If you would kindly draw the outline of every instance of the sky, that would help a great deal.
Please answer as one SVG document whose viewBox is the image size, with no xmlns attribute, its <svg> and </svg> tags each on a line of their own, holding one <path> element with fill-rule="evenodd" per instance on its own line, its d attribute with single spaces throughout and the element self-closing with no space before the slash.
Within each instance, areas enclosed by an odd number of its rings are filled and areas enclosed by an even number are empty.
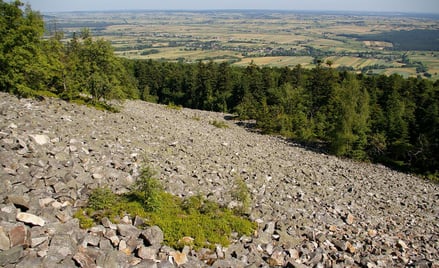
<svg viewBox="0 0 439 268">
<path fill-rule="evenodd" d="M 308 10 L 331 11 L 362 11 L 385 12 L 403 12 L 426 13 L 434 13 L 439 14 L 439 0 L 22 0 L 22 2 L 31 4 L 32 9 L 44 12 L 75 11 L 93 11 L 116 10 L 134 10 L 138 9 L 161 10 L 197 10 L 220 9 L 263 9 L 286 10 Z"/>
</svg>

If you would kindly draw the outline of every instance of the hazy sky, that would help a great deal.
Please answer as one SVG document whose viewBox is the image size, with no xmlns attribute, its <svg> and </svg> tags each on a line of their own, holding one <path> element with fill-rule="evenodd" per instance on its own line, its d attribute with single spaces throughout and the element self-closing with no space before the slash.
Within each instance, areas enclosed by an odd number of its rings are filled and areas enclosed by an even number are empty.
<svg viewBox="0 0 439 268">
<path fill-rule="evenodd" d="M 43 12 L 62 11 L 83 11 L 98 10 L 151 9 L 155 10 L 195 9 L 265 9 L 288 10 L 314 10 L 359 11 L 407 12 L 439 13 L 439 0 L 186 0 L 188 1 L 180 0 L 26 0 L 22 1 L 30 3 L 33 9 Z"/>
</svg>

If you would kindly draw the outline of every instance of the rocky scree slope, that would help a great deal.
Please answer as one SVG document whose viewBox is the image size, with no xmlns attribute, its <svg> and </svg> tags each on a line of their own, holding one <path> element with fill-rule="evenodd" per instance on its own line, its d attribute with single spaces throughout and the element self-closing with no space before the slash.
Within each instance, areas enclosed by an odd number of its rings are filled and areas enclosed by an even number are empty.
<svg viewBox="0 0 439 268">
<path fill-rule="evenodd" d="M 264 267 L 275 266 L 298 267 L 439 267 L 439 185 L 415 177 L 394 171 L 382 166 L 344 160 L 310 151 L 279 138 L 249 132 L 230 121 L 225 122 L 230 128 L 217 128 L 209 122 L 224 120 L 225 114 L 186 109 L 178 110 L 139 101 L 126 101 L 120 113 L 108 113 L 54 99 L 40 101 L 18 98 L 0 92 L 0 266 L 13 267 L 181 267 Z M 135 228 L 143 219 L 126 217 L 118 225 L 105 220 L 100 225 L 82 231 L 72 213 L 85 204 L 91 189 L 108 185 L 113 191 L 124 193 L 134 181 L 144 160 L 156 170 L 167 191 L 179 196 L 200 194 L 226 205 L 234 205 L 230 192 L 237 177 L 244 179 L 252 195 L 251 218 L 260 226 L 254 237 L 236 237 L 229 248 L 217 247 L 215 251 L 203 250 L 196 252 L 186 247 L 182 253 L 162 245 L 163 233 L 156 227 L 140 230 Z"/>
</svg>

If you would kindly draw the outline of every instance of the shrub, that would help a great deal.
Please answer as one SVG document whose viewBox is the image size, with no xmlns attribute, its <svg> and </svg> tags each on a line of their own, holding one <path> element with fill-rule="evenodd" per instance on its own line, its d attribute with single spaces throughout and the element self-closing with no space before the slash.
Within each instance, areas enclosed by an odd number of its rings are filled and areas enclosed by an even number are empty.
<svg viewBox="0 0 439 268">
<path fill-rule="evenodd" d="M 232 192 L 232 198 L 233 198 L 241 204 L 238 208 L 238 212 L 242 214 L 248 214 L 250 211 L 251 207 L 251 197 L 250 192 L 245 182 L 241 177 L 237 177 L 235 180 L 235 186 Z"/>
<path fill-rule="evenodd" d="M 209 123 L 214 126 L 218 128 L 229 128 L 229 127 L 225 122 L 221 121 L 213 120 L 215 121 L 210 121 Z"/>
<path fill-rule="evenodd" d="M 146 211 L 152 212 L 160 208 L 161 203 L 161 193 L 164 189 L 158 180 L 154 178 L 155 172 L 149 167 L 144 167 L 141 171 L 140 176 L 134 185 L 133 190 L 134 195 L 137 195 L 142 202 Z"/>
<path fill-rule="evenodd" d="M 117 195 L 112 192 L 109 188 L 98 188 L 94 190 L 93 190 L 91 194 L 90 195 L 88 203 L 89 203 L 89 207 L 95 210 L 103 210 L 109 207 L 114 207 L 117 203 Z"/>
<path fill-rule="evenodd" d="M 174 110 L 182 110 L 182 106 L 181 105 L 177 105 L 172 102 L 170 102 L 166 107 L 166 108 Z"/>
</svg>

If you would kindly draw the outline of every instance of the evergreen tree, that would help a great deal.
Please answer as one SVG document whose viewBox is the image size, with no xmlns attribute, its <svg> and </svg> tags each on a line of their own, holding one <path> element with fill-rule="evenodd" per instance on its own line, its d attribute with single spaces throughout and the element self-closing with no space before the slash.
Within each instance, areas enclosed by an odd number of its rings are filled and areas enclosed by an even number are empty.
<svg viewBox="0 0 439 268">
<path fill-rule="evenodd" d="M 332 128 L 330 132 L 330 145 L 333 153 L 340 156 L 347 156 L 359 159 L 363 159 L 367 158 L 365 151 L 367 144 L 367 135 L 369 131 L 369 97 L 366 91 L 360 88 L 360 84 L 353 74 L 349 74 L 342 82 L 340 86 L 336 88 L 331 101 L 334 108 L 334 112 L 332 120 Z"/>
</svg>

